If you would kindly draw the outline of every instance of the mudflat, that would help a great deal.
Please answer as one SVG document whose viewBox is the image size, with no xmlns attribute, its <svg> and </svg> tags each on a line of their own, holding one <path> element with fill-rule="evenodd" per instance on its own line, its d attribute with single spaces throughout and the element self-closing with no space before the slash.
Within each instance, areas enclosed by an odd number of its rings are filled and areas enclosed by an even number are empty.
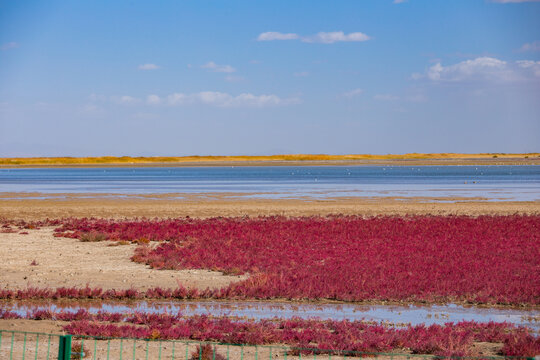
<svg viewBox="0 0 540 360">
<path fill-rule="evenodd" d="M 231 276 L 215 271 L 197 269 L 191 270 L 158 270 L 130 260 L 136 246 L 130 243 L 117 246 L 111 241 L 95 242 L 82 242 L 77 239 L 53 237 L 53 228 L 44 228 L 35 230 L 29 229 L 19 233 L 0 233 L 0 284 L 6 289 L 24 289 L 28 287 L 42 288 L 75 287 L 81 288 L 87 285 L 104 289 L 131 289 L 144 290 L 157 287 L 166 288 L 175 288 L 179 285 L 200 289 L 224 287 L 235 281 L 243 280 L 247 276 Z"/>
<path fill-rule="evenodd" d="M 323 216 L 333 214 L 368 216 L 387 215 L 463 215 L 474 216 L 487 215 L 540 214 L 540 201 L 490 201 L 480 198 L 433 198 L 347 197 L 316 199 L 261 199 L 229 194 L 172 194 L 139 196 L 121 196 L 110 194 L 57 194 L 53 195 L 43 194 L 12 194 L 2 193 L 0 197 L 0 218 L 32 220 L 72 217 L 128 218 L 142 217 L 151 218 L 193 217 L 246 216 Z"/>
</svg>

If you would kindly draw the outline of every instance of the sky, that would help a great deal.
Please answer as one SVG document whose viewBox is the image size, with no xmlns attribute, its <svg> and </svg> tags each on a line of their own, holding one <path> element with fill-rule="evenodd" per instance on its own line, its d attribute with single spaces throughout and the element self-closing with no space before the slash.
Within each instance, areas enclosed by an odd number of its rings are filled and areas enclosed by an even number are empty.
<svg viewBox="0 0 540 360">
<path fill-rule="evenodd" d="M 540 0 L 298 0 L 70 1 L 14 1 L 0 1 L 0 157 L 31 156 L 103 156 L 262 155 L 300 153 L 355 154 L 422 153 L 540 152 Z"/>
</svg>

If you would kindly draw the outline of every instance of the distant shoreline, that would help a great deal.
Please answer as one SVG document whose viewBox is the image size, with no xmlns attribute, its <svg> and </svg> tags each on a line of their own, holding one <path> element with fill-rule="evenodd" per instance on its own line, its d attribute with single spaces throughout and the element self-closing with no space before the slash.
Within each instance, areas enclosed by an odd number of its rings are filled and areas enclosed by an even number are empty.
<svg viewBox="0 0 540 360">
<path fill-rule="evenodd" d="M 399 166 L 432 166 L 453 165 L 540 165 L 540 153 L 520 154 L 448 154 L 414 154 L 392 155 L 285 155 L 259 156 L 197 156 L 175 157 L 99 157 L 63 158 L 50 157 L 44 158 L 0 158 L 0 168 L 81 167 L 213 167 L 236 166 L 363 166 L 376 165 Z"/>
</svg>

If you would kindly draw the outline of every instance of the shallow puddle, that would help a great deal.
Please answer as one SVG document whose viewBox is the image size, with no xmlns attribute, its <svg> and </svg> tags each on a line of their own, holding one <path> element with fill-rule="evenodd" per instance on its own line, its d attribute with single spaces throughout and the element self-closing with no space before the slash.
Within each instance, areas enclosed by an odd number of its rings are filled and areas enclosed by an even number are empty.
<svg viewBox="0 0 540 360">
<path fill-rule="evenodd" d="M 320 304 L 273 302 L 173 301 L 166 301 L 152 302 L 143 301 L 132 303 L 91 303 L 72 305 L 48 305 L 21 303 L 12 303 L 3 305 L 4 309 L 14 311 L 21 315 L 25 315 L 30 310 L 38 308 L 43 309 L 73 311 L 84 308 L 93 313 L 100 311 L 116 313 L 128 313 L 136 311 L 150 313 L 181 313 L 186 316 L 206 314 L 216 316 L 233 316 L 253 319 L 284 318 L 298 317 L 303 318 L 313 318 L 339 320 L 362 320 L 400 324 L 443 324 L 447 322 L 472 321 L 483 322 L 507 322 L 528 327 L 540 333 L 540 310 L 505 309 L 466 307 L 455 305 L 414 306 L 335 304 Z"/>
</svg>

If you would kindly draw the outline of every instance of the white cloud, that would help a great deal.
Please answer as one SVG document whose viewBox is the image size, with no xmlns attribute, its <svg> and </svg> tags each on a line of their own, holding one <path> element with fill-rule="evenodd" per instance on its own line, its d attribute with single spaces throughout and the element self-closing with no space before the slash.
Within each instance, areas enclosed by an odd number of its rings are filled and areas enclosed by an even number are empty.
<svg viewBox="0 0 540 360">
<path fill-rule="evenodd" d="M 475 59 L 463 61 L 453 65 L 444 66 L 439 62 L 429 68 L 424 76 L 416 73 L 412 75 L 412 79 L 419 79 L 423 77 L 436 82 L 451 82 L 474 81 L 509 82 L 528 80 L 539 76 L 537 70 L 538 63 L 533 61 L 525 60 L 510 63 L 505 61 L 490 57 L 480 57 Z"/>
<path fill-rule="evenodd" d="M 185 94 L 181 93 L 174 93 L 172 94 L 167 96 L 167 103 L 170 105 L 180 105 L 186 103 L 187 97 Z"/>
<path fill-rule="evenodd" d="M 393 3 L 395 4 L 399 4 L 407 2 L 409 0 L 394 0 Z"/>
<path fill-rule="evenodd" d="M 257 107 L 282 105 L 291 103 L 291 100 L 286 99 L 282 99 L 275 95 L 254 95 L 249 93 L 245 93 L 235 96 L 226 93 L 218 92 L 212 92 L 208 91 L 206 92 L 202 92 L 192 95 L 195 99 L 202 103 L 222 107 L 238 107 L 242 106 Z"/>
<path fill-rule="evenodd" d="M 257 40 L 260 41 L 265 41 L 284 40 L 294 40 L 299 38 L 298 34 L 292 33 L 291 33 L 269 32 L 265 32 L 258 35 Z"/>
<path fill-rule="evenodd" d="M 4 44 L 0 47 L 0 49 L 3 51 L 19 47 L 19 44 L 15 42 L 9 42 Z"/>
<path fill-rule="evenodd" d="M 376 100 L 387 101 L 392 101 L 399 100 L 399 97 L 394 95 L 388 94 L 378 94 L 374 96 L 375 101 Z"/>
<path fill-rule="evenodd" d="M 160 68 L 158 65 L 150 63 L 146 64 L 143 64 L 138 66 L 138 69 L 141 70 L 156 70 Z"/>
<path fill-rule="evenodd" d="M 427 73 L 428 79 L 436 81 L 442 80 L 453 81 L 458 81 L 478 75 L 487 76 L 491 74 L 496 74 L 503 70 L 506 66 L 506 62 L 494 58 L 486 57 L 481 57 L 471 60 L 467 60 L 450 66 L 444 67 L 440 62 L 430 67 Z"/>
<path fill-rule="evenodd" d="M 303 42 L 314 43 L 320 43 L 329 44 L 337 42 L 361 42 L 365 41 L 370 40 L 369 36 L 361 32 L 357 32 L 346 34 L 340 30 L 335 32 L 320 32 L 313 36 L 301 38 Z"/>
<path fill-rule="evenodd" d="M 201 66 L 201 68 L 207 69 L 210 71 L 224 73 L 232 73 L 236 71 L 236 69 L 229 65 L 219 65 L 215 63 L 211 61 Z"/>
<path fill-rule="evenodd" d="M 535 41 L 531 43 L 525 43 L 520 49 L 520 51 L 526 52 L 527 51 L 540 51 L 540 41 Z"/>
<path fill-rule="evenodd" d="M 406 97 L 406 100 L 411 102 L 418 103 L 423 103 L 429 100 L 428 99 L 424 94 L 416 94 L 414 95 L 413 95 Z"/>
<path fill-rule="evenodd" d="M 293 75 L 296 77 L 305 77 L 309 76 L 309 72 L 305 71 L 301 71 L 303 72 L 295 72 Z"/>
<path fill-rule="evenodd" d="M 147 96 L 147 103 L 153 105 L 157 105 L 161 103 L 161 98 L 157 95 L 152 94 Z"/>
<path fill-rule="evenodd" d="M 147 120 L 151 120 L 159 118 L 159 117 L 157 114 L 151 113 L 137 112 L 139 113 L 132 114 L 132 117 L 136 119 Z"/>
<path fill-rule="evenodd" d="M 236 96 L 228 93 L 215 91 L 203 91 L 195 93 L 173 93 L 165 96 L 161 96 L 154 94 L 149 94 L 143 99 L 127 95 L 106 97 L 102 95 L 91 94 L 89 98 L 90 102 L 86 110 L 88 111 L 94 108 L 97 108 L 100 102 L 109 102 L 120 105 L 138 105 L 138 107 L 145 105 L 150 106 L 164 106 L 162 105 L 174 106 L 195 105 L 200 104 L 218 107 L 265 107 L 289 105 L 300 103 L 299 97 L 282 98 L 273 94 L 268 94 L 256 95 L 249 93 L 242 93 Z"/>
<path fill-rule="evenodd" d="M 226 104 L 230 104 L 233 98 L 232 96 L 226 93 L 210 91 L 204 91 L 206 92 L 201 92 L 191 95 L 193 99 L 198 101 L 204 104 L 208 104 L 222 106 Z"/>
<path fill-rule="evenodd" d="M 245 93 L 235 96 L 224 92 L 208 91 L 202 91 L 204 92 L 192 93 L 193 94 L 175 93 L 167 96 L 167 104 L 172 105 L 203 104 L 219 107 L 262 107 L 286 105 L 298 103 L 300 99 L 294 98 L 282 99 L 276 95 L 256 95 L 249 93 Z"/>
<path fill-rule="evenodd" d="M 536 77 L 540 77 L 540 61 L 522 60 L 516 62 L 520 68 L 532 71 L 532 72 Z"/>
<path fill-rule="evenodd" d="M 97 110 L 98 108 L 98 106 L 93 104 L 87 104 L 83 106 L 82 109 L 83 112 L 92 112 Z"/>
<path fill-rule="evenodd" d="M 266 32 L 259 35 L 257 39 L 259 41 L 288 40 L 300 40 L 306 43 L 317 43 L 330 44 L 338 42 L 362 42 L 372 39 L 367 35 L 360 32 L 354 32 L 346 34 L 342 31 L 336 31 L 332 32 L 320 32 L 314 35 L 308 36 L 299 36 L 298 34 L 292 33 Z"/>
<path fill-rule="evenodd" d="M 104 95 L 92 93 L 92 94 L 89 95 L 88 99 L 91 101 L 106 101 L 107 99 L 108 98 Z"/>
<path fill-rule="evenodd" d="M 80 107 L 79 106 L 78 112 L 83 115 L 86 116 L 93 116 L 93 117 L 105 115 L 106 113 L 105 109 L 101 106 L 97 104 L 93 103 L 88 103 L 84 105 Z"/>
<path fill-rule="evenodd" d="M 364 90 L 359 88 L 348 91 L 342 94 L 342 96 L 348 98 L 352 98 L 360 95 L 364 93 Z"/>
<path fill-rule="evenodd" d="M 244 77 L 241 76 L 227 75 L 224 79 L 229 82 L 239 82 L 244 80 Z"/>
<path fill-rule="evenodd" d="M 80 110 L 83 113 L 89 114 L 98 113 L 103 111 L 100 107 L 94 104 L 87 104 L 83 106 L 82 106 Z"/>
<path fill-rule="evenodd" d="M 122 95 L 124 96 L 113 96 L 111 97 L 111 101 L 118 104 L 129 105 L 135 104 L 139 102 L 140 100 L 134 97 L 126 95 Z"/>
</svg>

